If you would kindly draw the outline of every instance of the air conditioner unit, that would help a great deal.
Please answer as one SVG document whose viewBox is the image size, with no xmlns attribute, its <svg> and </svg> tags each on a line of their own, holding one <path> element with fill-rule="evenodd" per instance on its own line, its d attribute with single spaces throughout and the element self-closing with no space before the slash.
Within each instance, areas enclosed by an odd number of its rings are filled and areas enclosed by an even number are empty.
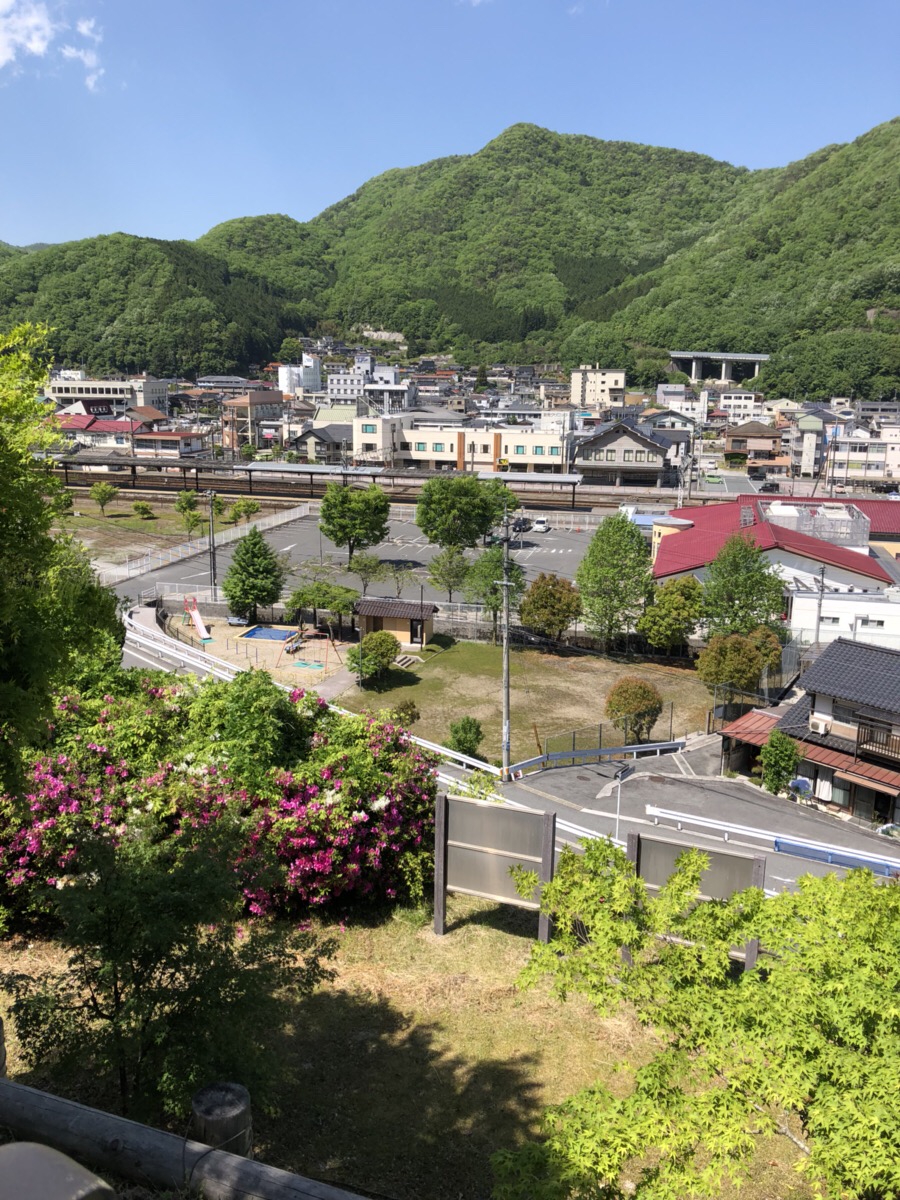
<svg viewBox="0 0 900 1200">
<path fill-rule="evenodd" d="M 824 719 L 811 717 L 809 723 L 811 732 L 822 735 L 826 735 L 829 731 L 830 727 L 830 723 Z"/>
</svg>

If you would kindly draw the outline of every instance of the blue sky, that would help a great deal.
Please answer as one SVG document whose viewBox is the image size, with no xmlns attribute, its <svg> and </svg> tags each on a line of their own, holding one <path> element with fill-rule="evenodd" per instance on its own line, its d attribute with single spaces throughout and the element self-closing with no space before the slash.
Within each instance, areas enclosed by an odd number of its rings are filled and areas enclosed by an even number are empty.
<svg viewBox="0 0 900 1200">
<path fill-rule="evenodd" d="M 119 230 L 156 237 L 193 238 L 228 218 L 276 211 L 306 220 L 384 170 L 476 150 L 511 124 L 524 120 L 563 132 L 678 147 L 755 168 L 785 164 L 829 143 L 847 141 L 899 113 L 900 4 L 895 0 L 756 0 L 321 0 L 0 0 L 0 126 L 3 130 L 3 181 L 0 190 L 0 239 L 17 244 L 66 240 Z"/>
</svg>

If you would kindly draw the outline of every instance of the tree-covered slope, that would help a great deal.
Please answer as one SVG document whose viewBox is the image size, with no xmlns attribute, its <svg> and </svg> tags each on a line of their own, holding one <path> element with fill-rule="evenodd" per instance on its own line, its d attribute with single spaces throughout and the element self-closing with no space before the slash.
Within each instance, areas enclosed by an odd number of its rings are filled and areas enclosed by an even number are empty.
<svg viewBox="0 0 900 1200">
<path fill-rule="evenodd" d="M 291 306 L 269 284 L 242 273 L 188 242 L 167 242 L 116 234 L 51 247 L 9 259 L 0 268 L 0 310 L 5 324 L 24 320 L 45 321 L 53 327 L 51 345 L 59 360 L 84 365 L 91 371 L 147 369 L 156 374 L 229 370 L 269 355 L 283 335 L 283 322 L 291 317 Z"/>
<path fill-rule="evenodd" d="M 886 393 L 900 384 L 900 123 L 895 119 L 845 146 L 831 146 L 785 168 L 752 172 L 686 152 L 558 134 L 529 125 L 514 125 L 477 153 L 386 172 L 305 225 L 281 214 L 223 222 L 193 244 L 114 235 L 26 253 L 0 246 L 0 320 L 43 319 L 56 327 L 59 356 L 98 368 L 147 366 L 156 372 L 226 370 L 272 356 L 284 334 L 309 330 L 326 317 L 346 330 L 367 322 L 403 330 L 418 348 L 449 349 L 474 361 L 496 354 L 572 363 L 603 357 L 609 366 L 627 365 L 638 382 L 651 383 L 664 367 L 667 348 L 757 350 L 774 354 L 760 382 L 786 394 Z"/>
</svg>

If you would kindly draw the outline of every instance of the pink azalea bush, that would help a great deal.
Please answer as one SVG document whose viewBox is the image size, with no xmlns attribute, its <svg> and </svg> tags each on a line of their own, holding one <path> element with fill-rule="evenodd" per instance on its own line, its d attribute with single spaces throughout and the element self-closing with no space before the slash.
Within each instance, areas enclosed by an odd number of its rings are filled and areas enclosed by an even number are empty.
<svg viewBox="0 0 900 1200">
<path fill-rule="evenodd" d="M 260 672 L 240 686 L 253 698 L 260 731 L 278 723 L 278 735 L 255 755 L 229 731 L 236 718 L 234 685 L 194 685 L 131 672 L 121 694 L 91 698 L 62 696 L 55 712 L 48 752 L 33 757 L 26 794 L 0 797 L 0 897 L 11 910 L 41 910 L 51 888 L 63 886 L 79 869 L 79 849 L 89 837 L 117 839 L 133 824 L 160 841 L 224 819 L 237 825 L 241 849 L 234 864 L 236 882 L 252 914 L 325 904 L 337 897 L 359 896 L 372 899 L 423 898 L 433 863 L 434 760 L 412 743 L 399 725 L 369 716 L 340 717 L 311 692 L 282 693 Z"/>
</svg>

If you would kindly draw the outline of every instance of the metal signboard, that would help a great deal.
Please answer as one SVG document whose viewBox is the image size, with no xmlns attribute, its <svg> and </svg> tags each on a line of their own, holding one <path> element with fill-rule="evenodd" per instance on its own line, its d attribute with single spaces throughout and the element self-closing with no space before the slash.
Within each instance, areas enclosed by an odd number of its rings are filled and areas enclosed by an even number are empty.
<svg viewBox="0 0 900 1200">
<path fill-rule="evenodd" d="M 542 884 L 552 879 L 554 858 L 555 814 L 461 797 L 440 795 L 436 807 L 435 840 L 435 933 L 445 933 L 447 891 L 473 895 L 534 910 L 539 910 L 539 887 L 529 898 L 523 898 L 516 889 L 510 868 L 517 866 L 536 871 Z M 549 940 L 549 921 L 542 915 L 539 919 L 539 938 Z"/>
</svg>

